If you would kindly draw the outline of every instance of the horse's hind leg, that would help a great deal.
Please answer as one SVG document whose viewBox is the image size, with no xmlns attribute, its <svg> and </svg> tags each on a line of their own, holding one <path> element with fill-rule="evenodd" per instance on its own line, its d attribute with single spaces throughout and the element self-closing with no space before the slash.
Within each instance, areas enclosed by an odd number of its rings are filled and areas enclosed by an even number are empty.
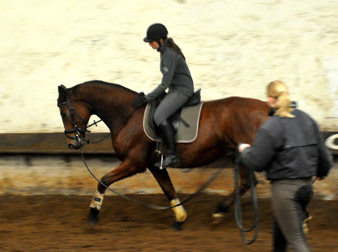
<svg viewBox="0 0 338 252">
<path fill-rule="evenodd" d="M 160 169 L 157 167 L 153 166 L 149 166 L 148 169 L 150 170 L 160 186 L 164 193 L 167 197 L 170 202 L 170 206 L 174 206 L 180 203 L 175 190 L 168 173 L 166 169 Z M 182 205 L 172 208 L 173 211 L 175 215 L 175 223 L 173 224 L 173 228 L 177 230 L 181 229 L 184 222 L 186 221 L 187 217 L 187 213 Z"/>
<path fill-rule="evenodd" d="M 125 160 L 117 167 L 113 170 L 102 177 L 95 193 L 90 204 L 90 209 L 87 221 L 91 225 L 95 225 L 99 218 L 99 214 L 101 210 L 102 205 L 105 191 L 111 184 L 124 178 L 129 177 L 135 174 L 140 172 L 144 172 L 146 169 L 145 165 L 143 166 L 137 166 L 133 164 L 127 160 Z"/>
<path fill-rule="evenodd" d="M 234 202 L 235 198 L 235 187 L 233 191 L 230 195 L 224 197 L 217 205 L 217 207 L 213 215 L 213 217 L 216 223 L 220 221 L 225 215 L 228 211 L 231 206 Z M 240 196 L 241 196 L 249 190 L 250 186 L 249 176 L 248 172 L 248 168 L 242 165 L 240 165 L 239 170 L 239 178 L 240 176 L 239 192 Z"/>
</svg>

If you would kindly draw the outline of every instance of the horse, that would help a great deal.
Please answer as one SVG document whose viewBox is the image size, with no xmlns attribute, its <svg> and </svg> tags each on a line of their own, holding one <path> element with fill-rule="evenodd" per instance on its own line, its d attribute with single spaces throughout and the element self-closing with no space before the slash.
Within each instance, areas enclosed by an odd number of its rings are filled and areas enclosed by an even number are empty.
<svg viewBox="0 0 338 252">
<path fill-rule="evenodd" d="M 88 221 L 92 226 L 98 222 L 104 195 L 107 188 L 115 182 L 145 171 L 147 169 L 151 172 L 169 201 L 175 216 L 174 226 L 181 227 L 186 220 L 188 215 L 180 201 L 166 169 L 160 169 L 154 166 L 157 156 L 155 149 L 156 143 L 147 137 L 143 129 L 143 117 L 146 106 L 136 109 L 131 105 L 139 94 L 121 85 L 94 80 L 75 85 L 71 88 L 66 88 L 63 84 L 58 87 L 59 94 L 57 102 L 65 130 L 66 139 L 69 148 L 78 149 L 82 147 L 86 132 L 89 119 L 91 115 L 95 114 L 103 121 L 110 130 L 112 143 L 115 154 L 121 161 L 119 165 L 102 177 L 99 182 L 89 207 Z M 200 116 L 198 136 L 194 142 L 177 144 L 180 160 L 180 168 L 186 168 L 203 167 L 225 157 L 233 157 L 234 151 L 240 142 L 252 143 L 257 130 L 268 117 L 269 107 L 266 102 L 257 99 L 238 97 L 229 97 L 222 99 L 205 101 Z M 217 206 L 215 213 L 220 214 L 225 214 L 234 201 L 235 195 L 234 190 L 231 194 L 224 196 Z M 244 194 L 250 187 L 248 170 L 240 168 L 240 195 Z"/>
</svg>

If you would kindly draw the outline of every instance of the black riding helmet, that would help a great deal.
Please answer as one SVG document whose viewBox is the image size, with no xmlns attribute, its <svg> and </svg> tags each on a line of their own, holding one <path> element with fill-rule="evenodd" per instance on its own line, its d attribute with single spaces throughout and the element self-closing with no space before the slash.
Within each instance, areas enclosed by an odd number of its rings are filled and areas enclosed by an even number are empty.
<svg viewBox="0 0 338 252">
<path fill-rule="evenodd" d="M 148 42 L 159 41 L 162 37 L 162 39 L 166 39 L 168 34 L 168 30 L 167 29 L 164 25 L 159 23 L 154 23 L 156 24 L 152 24 L 147 30 L 147 33 L 145 39 L 144 37 L 144 42 L 150 43 Z"/>
</svg>

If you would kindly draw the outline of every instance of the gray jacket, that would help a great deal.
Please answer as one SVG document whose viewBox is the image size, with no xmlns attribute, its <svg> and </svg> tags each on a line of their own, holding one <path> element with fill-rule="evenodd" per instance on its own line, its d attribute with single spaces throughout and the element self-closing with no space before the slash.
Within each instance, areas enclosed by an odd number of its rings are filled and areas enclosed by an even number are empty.
<svg viewBox="0 0 338 252">
<path fill-rule="evenodd" d="M 161 56 L 160 69 L 163 75 L 161 83 L 150 93 L 145 96 L 148 102 L 156 99 L 164 93 L 167 88 L 169 93 L 174 92 L 179 92 L 189 97 L 191 97 L 194 91 L 194 86 L 190 71 L 183 57 L 176 51 L 171 48 L 167 45 L 167 41 L 166 40 L 158 50 Z"/>
<path fill-rule="evenodd" d="M 327 176 L 330 169 L 333 165 L 332 157 L 325 145 L 320 133 L 318 125 L 311 117 L 301 110 L 296 109 L 291 113 L 296 117 L 292 118 L 273 116 L 263 124 L 259 130 L 251 147 L 245 149 L 241 154 L 241 158 L 242 162 L 256 171 L 262 171 L 266 170 L 268 180 L 286 179 L 305 178 L 313 176 L 323 177 Z"/>
</svg>

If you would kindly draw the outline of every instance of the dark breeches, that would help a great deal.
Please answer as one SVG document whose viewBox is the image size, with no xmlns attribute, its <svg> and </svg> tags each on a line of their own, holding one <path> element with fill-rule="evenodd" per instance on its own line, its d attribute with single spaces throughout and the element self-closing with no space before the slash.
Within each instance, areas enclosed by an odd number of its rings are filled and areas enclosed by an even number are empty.
<svg viewBox="0 0 338 252">
<path fill-rule="evenodd" d="M 174 92 L 175 93 L 170 93 L 166 95 L 157 108 L 154 115 L 154 119 L 156 126 L 158 126 L 164 122 L 166 120 L 173 114 L 182 107 L 188 101 L 189 97 L 185 95 L 180 93 Z"/>
<path fill-rule="evenodd" d="M 300 201 L 298 197 L 297 197 L 299 189 L 305 186 L 311 186 L 311 177 L 306 179 L 296 179 L 280 180 L 272 182 L 272 206 L 274 213 L 275 220 L 274 231 L 274 252 L 287 252 L 287 245 L 296 252 L 310 252 L 303 230 L 302 225 L 305 215 L 304 211 L 305 209 L 304 202 Z M 311 195 L 309 199 L 310 201 L 312 194 L 312 190 L 310 190 Z"/>
</svg>

